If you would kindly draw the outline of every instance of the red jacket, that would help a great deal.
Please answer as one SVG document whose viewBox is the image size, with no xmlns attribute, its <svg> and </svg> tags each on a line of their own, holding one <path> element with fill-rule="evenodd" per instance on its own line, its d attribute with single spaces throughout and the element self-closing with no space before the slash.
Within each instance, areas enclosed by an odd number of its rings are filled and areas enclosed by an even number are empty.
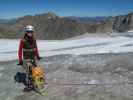
<svg viewBox="0 0 133 100">
<path fill-rule="evenodd" d="M 20 41 L 18 54 L 19 62 L 20 63 L 24 60 L 22 59 L 23 57 L 22 56 L 23 52 L 24 42 L 22 38 Z M 37 58 L 39 58 L 39 54 L 37 45 L 36 44 L 35 54 Z"/>
</svg>

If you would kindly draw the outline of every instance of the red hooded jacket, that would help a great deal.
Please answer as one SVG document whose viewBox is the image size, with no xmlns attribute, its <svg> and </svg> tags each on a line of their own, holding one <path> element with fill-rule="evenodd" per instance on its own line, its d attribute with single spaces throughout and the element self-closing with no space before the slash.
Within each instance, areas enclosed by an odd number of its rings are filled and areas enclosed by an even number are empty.
<svg viewBox="0 0 133 100">
<path fill-rule="evenodd" d="M 18 53 L 19 62 L 20 64 L 23 60 L 23 56 L 22 58 L 23 54 L 22 56 L 23 53 L 24 41 L 22 38 L 20 41 Z M 35 51 L 35 55 L 38 59 L 39 58 L 39 54 L 37 45 L 36 46 Z"/>
</svg>

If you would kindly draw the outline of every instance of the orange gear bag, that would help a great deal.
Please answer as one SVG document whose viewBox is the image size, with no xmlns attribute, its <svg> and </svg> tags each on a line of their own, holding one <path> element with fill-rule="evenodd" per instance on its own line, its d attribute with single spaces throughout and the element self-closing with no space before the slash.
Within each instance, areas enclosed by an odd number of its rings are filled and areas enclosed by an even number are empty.
<svg viewBox="0 0 133 100">
<path fill-rule="evenodd" d="M 41 66 L 37 66 L 37 67 L 32 68 L 32 75 L 33 79 L 36 77 L 44 77 L 44 73 L 45 75 L 43 68 Z"/>
</svg>

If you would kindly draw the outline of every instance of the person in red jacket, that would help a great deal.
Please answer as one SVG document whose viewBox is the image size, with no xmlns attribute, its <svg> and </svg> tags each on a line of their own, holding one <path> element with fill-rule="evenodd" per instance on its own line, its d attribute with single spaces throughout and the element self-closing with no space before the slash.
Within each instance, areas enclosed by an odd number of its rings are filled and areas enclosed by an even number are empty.
<svg viewBox="0 0 133 100">
<path fill-rule="evenodd" d="M 26 60 L 40 60 L 41 58 L 39 55 L 38 49 L 37 45 L 36 40 L 33 33 L 34 31 L 34 27 L 30 25 L 28 25 L 25 27 L 25 31 L 26 31 L 23 38 L 20 40 L 19 48 L 18 55 L 19 61 L 19 65 L 23 65 L 23 59 Z"/>
<path fill-rule="evenodd" d="M 19 64 L 17 65 L 23 65 L 23 66 L 25 69 L 27 68 L 25 68 L 26 66 L 24 66 L 26 64 L 30 64 L 32 60 L 33 61 L 34 61 L 36 65 L 39 59 L 40 61 L 41 57 L 39 55 L 38 49 L 37 45 L 36 40 L 33 33 L 34 33 L 34 27 L 30 25 L 27 25 L 25 28 L 25 32 L 24 36 L 20 41 L 18 53 Z"/>
</svg>

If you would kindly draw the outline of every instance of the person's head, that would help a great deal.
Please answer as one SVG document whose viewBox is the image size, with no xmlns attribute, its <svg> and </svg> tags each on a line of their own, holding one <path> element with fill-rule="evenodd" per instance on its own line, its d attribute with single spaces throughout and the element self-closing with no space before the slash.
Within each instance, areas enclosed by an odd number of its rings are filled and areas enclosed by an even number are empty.
<svg viewBox="0 0 133 100">
<path fill-rule="evenodd" d="M 30 37 L 32 37 L 34 31 L 34 27 L 31 25 L 27 25 L 25 28 L 25 30 L 26 34 Z"/>
<path fill-rule="evenodd" d="M 24 38 L 27 39 L 34 39 L 34 33 L 33 35 L 34 31 L 34 27 L 31 25 L 27 25 L 25 28 L 25 33 Z"/>
</svg>

